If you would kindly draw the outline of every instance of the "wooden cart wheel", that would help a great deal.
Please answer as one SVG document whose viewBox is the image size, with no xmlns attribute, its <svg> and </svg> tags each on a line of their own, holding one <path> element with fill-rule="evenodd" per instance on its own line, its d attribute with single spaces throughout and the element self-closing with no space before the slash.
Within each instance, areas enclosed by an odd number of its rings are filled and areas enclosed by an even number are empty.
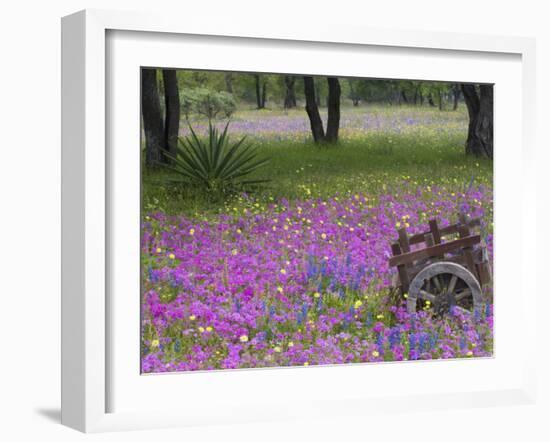
<svg viewBox="0 0 550 442">
<path fill-rule="evenodd" d="M 465 313 L 477 312 L 477 314 L 481 314 L 483 307 L 481 287 L 475 276 L 467 268 L 452 262 L 437 262 L 427 266 L 416 275 L 410 284 L 407 302 L 408 313 L 414 313 L 417 309 L 417 301 L 421 300 L 422 304 L 430 306 L 436 314 L 445 314 L 453 307 Z"/>
</svg>

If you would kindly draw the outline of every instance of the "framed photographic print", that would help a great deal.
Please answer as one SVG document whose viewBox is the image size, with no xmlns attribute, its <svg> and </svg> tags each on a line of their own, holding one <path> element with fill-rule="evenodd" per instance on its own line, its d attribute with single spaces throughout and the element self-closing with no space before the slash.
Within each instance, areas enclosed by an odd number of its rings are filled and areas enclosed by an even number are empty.
<svg viewBox="0 0 550 442">
<path fill-rule="evenodd" d="M 183 26 L 169 18 L 86 10 L 63 19 L 63 423 L 83 431 L 196 425 L 345 414 L 366 414 L 375 409 L 406 410 L 414 406 L 436 408 L 531 402 L 535 373 L 529 350 L 535 325 L 528 311 L 535 295 L 534 280 L 524 276 L 534 230 L 533 178 L 528 173 L 532 158 L 533 41 L 527 39 L 380 31 L 345 27 L 321 35 L 309 26 L 290 36 L 276 29 L 210 25 L 206 20 Z M 521 185 L 509 176 L 522 165 Z"/>
</svg>

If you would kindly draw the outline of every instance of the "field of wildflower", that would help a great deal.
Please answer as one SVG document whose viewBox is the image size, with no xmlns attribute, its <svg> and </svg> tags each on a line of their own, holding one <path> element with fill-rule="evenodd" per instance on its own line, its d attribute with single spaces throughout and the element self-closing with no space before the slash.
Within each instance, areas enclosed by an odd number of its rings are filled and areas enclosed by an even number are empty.
<svg viewBox="0 0 550 442">
<path fill-rule="evenodd" d="M 427 307 L 412 315 L 406 312 L 404 296 L 392 288 L 393 271 L 387 263 L 398 226 L 412 234 L 424 231 L 430 218 L 436 218 L 443 227 L 455 221 L 459 209 L 482 220 L 481 232 L 493 260 L 492 215 L 493 211 L 492 162 L 464 156 L 464 144 L 467 131 L 467 113 L 462 107 L 456 112 L 402 106 L 343 108 L 339 145 L 319 148 L 309 142 L 309 125 L 304 111 L 239 111 L 230 127 L 231 136 L 248 135 L 271 160 L 269 167 L 256 173 L 271 180 L 256 192 L 238 195 L 219 201 L 180 186 L 160 184 L 167 171 L 143 171 L 142 182 L 142 373 L 434 359 L 484 357 L 493 355 L 493 295 L 490 287 L 484 290 L 486 306 L 481 315 L 473 316 L 456 311 L 436 318 Z"/>
</svg>

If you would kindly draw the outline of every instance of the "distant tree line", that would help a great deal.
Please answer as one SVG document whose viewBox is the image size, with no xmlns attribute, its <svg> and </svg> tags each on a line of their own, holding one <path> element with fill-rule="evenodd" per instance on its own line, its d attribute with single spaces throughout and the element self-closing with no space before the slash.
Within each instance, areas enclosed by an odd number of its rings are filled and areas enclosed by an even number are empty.
<svg viewBox="0 0 550 442">
<path fill-rule="evenodd" d="M 493 85 L 484 85 L 408 80 L 392 80 L 303 76 L 295 75 L 175 70 L 142 69 L 142 112 L 146 146 L 146 165 L 169 162 L 163 151 L 174 152 L 177 140 L 181 115 L 187 119 L 192 112 L 212 119 L 221 116 L 229 118 L 238 105 L 261 109 L 279 107 L 286 109 L 296 108 L 303 105 L 310 121 L 312 136 L 316 143 L 337 143 L 340 121 L 340 106 L 346 100 L 355 107 L 371 103 L 402 105 L 428 106 L 444 110 L 457 110 L 460 100 L 464 101 L 468 110 L 469 118 L 468 135 L 465 150 L 467 154 L 492 158 L 493 154 Z M 326 108 L 327 118 L 325 129 L 319 108 Z"/>
</svg>

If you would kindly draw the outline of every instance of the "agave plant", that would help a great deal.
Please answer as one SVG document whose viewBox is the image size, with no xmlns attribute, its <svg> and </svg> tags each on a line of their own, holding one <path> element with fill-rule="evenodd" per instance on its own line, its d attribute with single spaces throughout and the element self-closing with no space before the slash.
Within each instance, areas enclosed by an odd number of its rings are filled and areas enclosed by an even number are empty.
<svg viewBox="0 0 550 442">
<path fill-rule="evenodd" d="M 239 188 L 243 188 L 268 181 L 259 179 L 253 180 L 246 177 L 267 163 L 270 159 L 264 158 L 259 160 L 256 148 L 251 143 L 245 144 L 246 136 L 231 144 L 228 133 L 229 121 L 221 133 L 209 120 L 208 136 L 203 139 L 199 138 L 193 128 L 189 124 L 190 136 L 178 139 L 178 145 L 174 153 L 164 152 L 172 161 L 167 167 L 178 173 L 181 181 L 191 182 L 199 185 L 211 192 L 225 192 Z"/>
</svg>

